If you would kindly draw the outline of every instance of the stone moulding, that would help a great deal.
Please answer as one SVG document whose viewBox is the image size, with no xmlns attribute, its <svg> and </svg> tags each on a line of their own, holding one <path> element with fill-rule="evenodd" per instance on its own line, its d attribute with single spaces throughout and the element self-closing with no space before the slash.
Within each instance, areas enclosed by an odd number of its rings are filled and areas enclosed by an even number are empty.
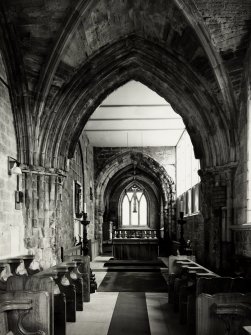
<svg viewBox="0 0 251 335">
<path fill-rule="evenodd" d="M 249 231 L 250 230 L 251 232 L 251 224 L 243 224 L 241 225 L 234 225 L 230 226 L 230 229 L 234 231 L 245 231 L 245 230 Z"/>
</svg>

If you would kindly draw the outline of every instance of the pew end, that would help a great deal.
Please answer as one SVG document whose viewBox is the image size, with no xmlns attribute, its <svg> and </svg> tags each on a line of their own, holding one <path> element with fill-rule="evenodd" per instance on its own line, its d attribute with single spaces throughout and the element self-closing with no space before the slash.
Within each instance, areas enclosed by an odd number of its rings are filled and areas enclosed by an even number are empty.
<svg viewBox="0 0 251 335">
<path fill-rule="evenodd" d="M 28 335 L 51 335 L 50 328 L 50 310 L 49 312 L 50 305 L 48 293 L 43 291 L 37 292 L 19 291 L 0 293 L 0 335 L 5 335 L 9 332 L 15 334 Z"/>
<path fill-rule="evenodd" d="M 197 311 L 196 316 L 196 334 L 210 335 L 221 334 L 227 334 L 236 335 L 241 334 L 243 326 L 246 326 L 250 324 L 251 310 L 251 294 L 232 293 L 229 292 L 225 293 L 218 293 L 213 295 L 202 293 L 197 297 L 196 308 Z"/>
</svg>

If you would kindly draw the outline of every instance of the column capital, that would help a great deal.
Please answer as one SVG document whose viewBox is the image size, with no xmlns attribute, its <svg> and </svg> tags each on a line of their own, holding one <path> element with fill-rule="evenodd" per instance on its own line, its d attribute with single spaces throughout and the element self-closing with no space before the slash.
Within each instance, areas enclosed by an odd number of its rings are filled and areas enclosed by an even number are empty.
<svg viewBox="0 0 251 335">
<path fill-rule="evenodd" d="M 198 173 L 201 178 L 202 183 L 205 182 L 213 182 L 218 185 L 221 181 L 225 181 L 232 180 L 234 174 L 236 170 L 238 163 L 236 162 L 229 162 L 231 163 L 223 164 L 225 165 L 211 167 L 198 170 Z"/>
</svg>

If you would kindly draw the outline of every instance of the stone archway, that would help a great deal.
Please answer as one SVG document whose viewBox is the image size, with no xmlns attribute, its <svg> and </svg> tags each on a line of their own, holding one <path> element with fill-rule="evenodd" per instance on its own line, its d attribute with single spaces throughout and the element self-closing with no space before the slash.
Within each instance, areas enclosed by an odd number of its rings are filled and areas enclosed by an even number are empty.
<svg viewBox="0 0 251 335">
<path fill-rule="evenodd" d="M 126 167 L 137 165 L 141 169 L 147 173 L 155 182 L 160 191 L 163 204 L 163 212 L 165 212 L 169 205 L 171 199 L 174 199 L 175 195 L 175 186 L 173 181 L 167 173 L 163 166 L 162 166 L 155 160 L 148 155 L 138 152 L 125 150 L 125 152 L 113 156 L 107 163 L 99 173 L 96 179 L 95 190 L 96 205 L 95 222 L 98 227 L 98 231 L 100 242 L 100 246 L 102 249 L 102 236 L 103 216 L 105 209 L 105 194 L 107 191 L 108 185 L 112 183 L 116 175 L 121 171 L 123 172 Z M 168 234 L 169 225 L 168 227 L 168 222 L 165 221 L 165 228 Z M 125 181 L 125 186 L 129 182 Z M 164 220 L 167 220 L 166 216 Z"/>
<path fill-rule="evenodd" d="M 37 202 L 38 186 L 39 174 L 43 171 L 49 179 L 46 187 L 46 198 L 50 198 L 49 190 L 60 189 L 62 180 L 67 173 L 68 159 L 72 157 L 79 137 L 89 117 L 102 100 L 117 88 L 132 79 L 140 81 L 169 101 L 176 112 L 181 115 L 192 140 L 196 157 L 200 159 L 202 169 L 206 171 L 214 168 L 223 169 L 235 164 L 239 159 L 238 131 L 236 125 L 237 114 L 236 107 L 240 86 L 243 55 L 247 49 L 245 28 L 236 31 L 240 41 L 227 49 L 229 35 L 228 28 L 218 22 L 220 35 L 215 35 L 209 18 L 214 15 L 209 8 L 179 0 L 164 1 L 160 0 L 144 2 L 138 0 L 117 1 L 113 7 L 109 1 L 82 0 L 69 2 L 61 0 L 64 8 L 55 15 L 58 3 L 51 1 L 52 6 L 44 6 L 30 5 L 25 2 L 13 1 L 0 5 L 0 19 L 1 47 L 7 66 L 19 148 L 18 156 L 31 177 L 24 181 L 35 186 L 33 195 L 28 194 L 27 201 L 28 205 L 24 214 L 27 226 L 31 229 L 37 222 L 30 222 L 27 218 L 30 212 L 36 212 Z M 236 186 L 240 180 L 244 190 L 243 164 L 241 164 Z M 44 17 L 47 17 L 47 22 L 50 29 L 44 34 Z M 53 197 L 50 212 L 54 215 L 56 211 Z M 43 14 L 34 21 L 34 14 L 38 9 Z M 240 207 L 242 212 L 246 209 L 244 200 Z M 220 8 L 224 16 L 226 5 Z M 245 127 L 241 139 L 245 141 Z M 46 215 L 46 211 L 42 205 L 40 210 Z M 43 227 L 42 220 L 37 226 Z M 232 56 L 237 61 L 231 62 Z M 109 7 L 109 15 L 105 14 Z M 245 14 L 248 19 L 248 9 Z M 229 212 L 234 210 L 229 206 Z"/>
</svg>

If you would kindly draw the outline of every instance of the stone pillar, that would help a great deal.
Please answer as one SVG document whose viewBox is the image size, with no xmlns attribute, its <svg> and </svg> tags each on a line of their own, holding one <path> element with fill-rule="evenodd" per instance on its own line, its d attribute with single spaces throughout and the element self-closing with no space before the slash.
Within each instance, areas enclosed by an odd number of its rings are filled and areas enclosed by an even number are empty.
<svg viewBox="0 0 251 335">
<path fill-rule="evenodd" d="M 167 240 L 165 239 L 169 238 L 169 234 L 171 230 L 171 222 L 169 222 L 169 217 L 170 217 L 169 213 L 169 209 L 168 208 L 164 208 L 163 210 L 163 214 L 164 228 L 164 239 Z"/>
<path fill-rule="evenodd" d="M 25 220 L 25 244 L 30 253 L 35 254 L 38 261 L 43 268 L 47 268 L 55 264 L 60 260 L 60 237 L 62 206 L 62 183 L 64 179 L 64 175 L 62 173 L 41 168 L 30 168 L 26 167 L 23 171 L 24 199 L 24 204 L 23 208 Z"/>
<path fill-rule="evenodd" d="M 205 263 L 216 271 L 221 273 L 225 273 L 230 269 L 231 265 L 232 247 L 231 232 L 230 228 L 233 223 L 233 180 L 236 167 L 234 163 L 228 165 L 210 169 L 200 170 L 199 174 L 201 178 L 201 210 L 204 218 L 205 232 L 205 254 L 206 255 Z"/>
<path fill-rule="evenodd" d="M 97 229 L 98 227 L 98 235 L 99 247 L 99 251 L 101 255 L 103 252 L 103 212 L 99 211 L 98 220 Z"/>
<path fill-rule="evenodd" d="M 251 99 L 251 86 L 250 84 L 248 90 L 247 109 L 247 202 L 246 219 L 246 223 L 251 225 L 251 148 Z"/>
<path fill-rule="evenodd" d="M 99 201 L 96 197 L 95 216 L 95 239 L 97 239 L 99 244 L 99 251 L 98 249 L 99 254 L 102 254 L 103 250 L 103 220 L 104 210 L 103 205 L 100 200 Z"/>
</svg>

